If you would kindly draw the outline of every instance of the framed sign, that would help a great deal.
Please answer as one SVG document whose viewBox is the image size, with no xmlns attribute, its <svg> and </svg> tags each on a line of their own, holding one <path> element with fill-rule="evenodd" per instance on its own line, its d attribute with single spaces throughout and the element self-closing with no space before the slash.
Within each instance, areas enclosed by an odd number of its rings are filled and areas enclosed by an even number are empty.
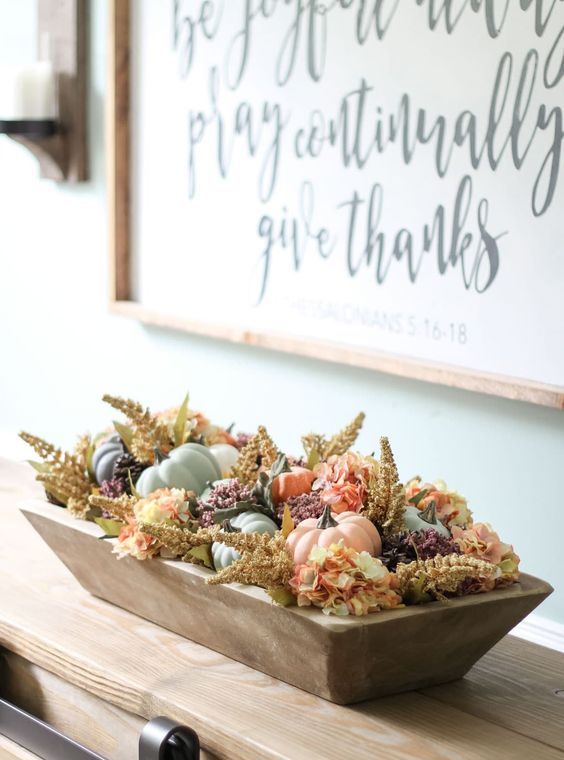
<svg viewBox="0 0 564 760">
<path fill-rule="evenodd" d="M 564 1 L 523 0 L 185 0 L 112 0 L 110 18 L 109 159 L 113 310 L 158 325 L 493 394 L 564 408 L 564 187 L 562 167 L 564 91 Z"/>
</svg>

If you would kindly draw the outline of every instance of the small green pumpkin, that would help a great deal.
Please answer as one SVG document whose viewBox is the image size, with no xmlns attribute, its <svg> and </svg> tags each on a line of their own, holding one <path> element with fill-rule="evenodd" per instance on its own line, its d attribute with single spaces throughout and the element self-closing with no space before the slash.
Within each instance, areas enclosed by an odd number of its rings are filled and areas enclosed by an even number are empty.
<svg viewBox="0 0 564 760">
<path fill-rule="evenodd" d="M 92 460 L 92 470 L 99 486 L 103 481 L 110 480 L 113 476 L 113 472 L 115 464 L 120 457 L 124 454 L 124 447 L 119 435 L 113 434 L 96 448 Z"/>
<path fill-rule="evenodd" d="M 436 513 L 435 503 L 431 502 L 423 511 L 414 506 L 406 506 L 404 512 L 404 520 L 408 531 L 425 532 L 431 529 L 435 530 L 440 534 L 446 537 L 450 537 L 450 532 L 446 526 L 437 518 Z"/>
<path fill-rule="evenodd" d="M 193 492 L 199 496 L 206 488 L 208 483 L 221 478 L 221 470 L 216 460 L 205 446 L 195 443 L 188 443 L 173 449 L 168 455 L 156 450 L 155 455 L 155 464 L 143 471 L 136 484 L 136 490 L 144 498 L 154 491 L 161 488 L 182 488 Z"/>
<path fill-rule="evenodd" d="M 249 510 L 241 513 L 223 523 L 223 530 L 229 532 L 257 533 L 273 535 L 278 529 L 277 524 L 270 518 L 262 513 Z M 214 566 L 217 571 L 221 570 L 229 566 L 241 557 L 240 553 L 232 547 L 227 546 L 220 542 L 214 542 L 211 548 L 211 552 Z"/>
</svg>

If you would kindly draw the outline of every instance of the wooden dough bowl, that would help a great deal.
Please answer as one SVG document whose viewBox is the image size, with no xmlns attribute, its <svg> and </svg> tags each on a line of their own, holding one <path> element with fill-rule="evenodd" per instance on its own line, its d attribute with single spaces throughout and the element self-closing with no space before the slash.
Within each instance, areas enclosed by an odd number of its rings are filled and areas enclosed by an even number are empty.
<svg viewBox="0 0 564 760">
<path fill-rule="evenodd" d="M 64 509 L 36 499 L 21 507 L 25 516 L 80 583 L 90 593 L 267 674 L 338 704 L 349 704 L 376 697 L 432 686 L 460 678 L 496 643 L 553 591 L 549 583 L 525 574 L 517 585 L 487 593 L 374 614 L 360 618 L 327 616 L 315 608 L 281 608 L 273 604 L 263 589 L 237 584 L 214 586 L 205 585 L 210 570 L 177 561 L 155 559 L 142 562 L 128 557 L 118 561 L 112 551 L 112 540 L 99 540 L 102 531 L 96 524 L 74 519 Z"/>
</svg>

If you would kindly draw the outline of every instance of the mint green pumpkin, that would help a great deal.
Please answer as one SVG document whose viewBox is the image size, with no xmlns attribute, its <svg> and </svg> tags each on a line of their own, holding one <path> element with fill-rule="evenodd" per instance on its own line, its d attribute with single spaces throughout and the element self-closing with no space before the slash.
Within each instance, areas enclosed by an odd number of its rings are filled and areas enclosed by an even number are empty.
<svg viewBox="0 0 564 760">
<path fill-rule="evenodd" d="M 135 487 L 138 493 L 143 497 L 160 488 L 182 488 L 193 492 L 199 496 L 206 488 L 208 483 L 221 478 L 220 468 L 216 460 L 206 447 L 196 443 L 187 443 L 173 450 L 167 455 L 159 451 L 155 452 L 155 464 L 143 471 L 137 482 Z"/>
<path fill-rule="evenodd" d="M 437 518 L 436 513 L 435 503 L 431 502 L 423 511 L 414 506 L 406 506 L 404 512 L 404 521 L 406 526 L 409 531 L 425 532 L 431 529 L 436 530 L 441 536 L 450 537 L 450 532 L 446 526 Z"/>
<path fill-rule="evenodd" d="M 273 535 L 278 529 L 277 524 L 268 516 L 258 512 L 250 511 L 246 511 L 241 513 L 230 520 L 226 522 L 224 529 L 246 533 L 256 533 Z M 219 571 L 229 566 L 241 557 L 240 553 L 232 547 L 227 546 L 220 542 L 214 542 L 211 547 L 211 553 L 215 569 Z"/>
</svg>

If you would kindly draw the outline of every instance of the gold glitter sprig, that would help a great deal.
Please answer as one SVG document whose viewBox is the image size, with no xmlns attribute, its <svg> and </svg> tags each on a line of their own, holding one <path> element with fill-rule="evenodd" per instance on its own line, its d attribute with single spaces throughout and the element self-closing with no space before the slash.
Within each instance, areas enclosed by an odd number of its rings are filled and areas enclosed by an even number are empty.
<svg viewBox="0 0 564 760">
<path fill-rule="evenodd" d="M 454 554 L 439 556 L 425 560 L 417 560 L 408 564 L 401 563 L 397 564 L 396 575 L 401 595 L 408 601 L 416 602 L 425 601 L 427 597 L 444 600 L 446 593 L 456 593 L 463 581 L 471 580 L 475 582 L 478 588 L 488 581 L 493 580 L 499 571 L 495 565 L 470 556 Z"/>
<path fill-rule="evenodd" d="M 286 543 L 283 533 L 279 531 L 272 537 L 267 534 L 220 533 L 218 540 L 227 545 L 235 548 L 242 554 L 241 558 L 205 581 L 211 585 L 235 582 L 260 586 L 267 589 L 279 589 L 287 586 L 294 570 L 293 560 L 286 548 Z"/>
<path fill-rule="evenodd" d="M 244 448 L 240 451 L 238 459 L 231 472 L 232 477 L 237 478 L 245 485 L 251 486 L 256 483 L 259 471 L 259 456 L 260 458 L 260 465 L 263 469 L 270 470 L 278 455 L 278 450 L 268 433 L 265 427 L 261 425 L 258 428 L 257 432 L 248 442 Z"/>
<path fill-rule="evenodd" d="M 302 444 L 309 461 L 314 456 L 318 461 L 327 459 L 330 455 L 341 455 L 347 452 L 354 444 L 362 427 L 365 417 L 364 413 L 360 412 L 347 426 L 327 440 L 323 435 L 312 432 L 302 437 Z"/>
<path fill-rule="evenodd" d="M 327 444 L 326 438 L 321 434 L 311 432 L 301 437 L 301 440 L 308 462 L 316 463 L 322 459 L 322 454 Z"/>
<path fill-rule="evenodd" d="M 405 529 L 405 492 L 401 483 L 397 482 L 392 487 L 390 505 L 386 513 L 385 519 L 382 525 L 383 532 L 386 537 L 402 533 Z"/>
<path fill-rule="evenodd" d="M 208 528 L 202 528 L 195 532 L 192 532 L 188 529 L 161 523 L 140 523 L 137 528 L 142 532 L 152 536 L 161 544 L 176 556 L 180 556 L 184 561 L 193 561 L 189 554 L 190 550 L 196 547 L 212 543 L 216 538 L 220 530 L 219 526 Z"/>
<path fill-rule="evenodd" d="M 166 425 L 150 412 L 149 408 L 144 408 L 141 404 L 132 400 L 105 394 L 102 400 L 124 414 L 130 422 L 132 427 L 131 452 L 138 461 L 151 465 L 154 461 L 154 452 L 155 448 L 168 452 L 173 445 Z"/>
<path fill-rule="evenodd" d="M 43 439 L 33 435 L 24 431 L 20 431 L 19 437 L 32 448 L 43 461 L 50 464 L 59 461 L 62 455 L 62 450 L 56 447 L 52 444 Z"/>
<path fill-rule="evenodd" d="M 377 477 L 374 473 L 369 482 L 367 498 L 363 514 L 382 528 L 385 535 L 392 535 L 401 532 L 404 528 L 404 509 L 405 503 L 403 486 L 399 481 L 398 471 L 388 437 L 383 436 L 380 440 L 380 457 Z"/>
<path fill-rule="evenodd" d="M 90 506 L 99 508 L 111 514 L 113 518 L 126 523 L 127 518 L 134 516 L 134 506 L 138 500 L 136 497 L 124 494 L 116 498 L 111 498 L 99 495 L 90 495 L 89 500 Z"/>
<path fill-rule="evenodd" d="M 85 518 L 89 509 L 88 498 L 91 494 L 93 485 L 88 475 L 87 458 L 87 453 L 90 446 L 90 436 L 82 436 L 77 443 L 74 453 L 65 452 L 44 440 L 23 431 L 19 435 L 39 455 L 46 465 L 45 472 L 39 472 L 36 479 L 43 483 L 45 490 L 68 508 L 72 515 L 79 518 Z"/>
<path fill-rule="evenodd" d="M 360 412 L 348 425 L 332 437 L 327 443 L 323 452 L 324 459 L 332 455 L 341 455 L 347 452 L 354 444 L 362 427 L 365 417 L 364 412 Z"/>
</svg>

